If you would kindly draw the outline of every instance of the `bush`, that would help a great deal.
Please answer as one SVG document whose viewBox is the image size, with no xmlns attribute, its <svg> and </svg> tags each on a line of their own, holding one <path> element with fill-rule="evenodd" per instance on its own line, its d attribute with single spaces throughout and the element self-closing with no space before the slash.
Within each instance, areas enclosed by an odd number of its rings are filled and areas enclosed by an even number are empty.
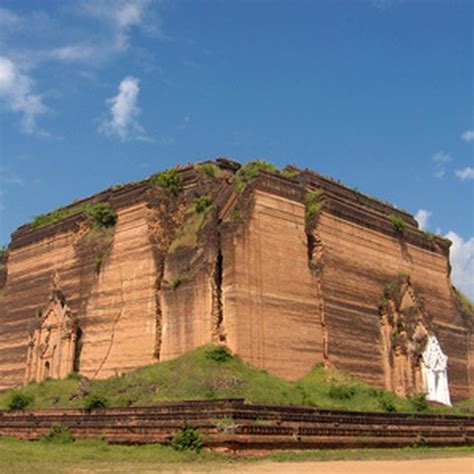
<svg viewBox="0 0 474 474">
<path fill-rule="evenodd" d="M 77 381 L 81 379 L 81 377 L 79 373 L 75 371 L 71 371 L 67 376 L 68 381 L 69 380 L 73 380 Z"/>
<path fill-rule="evenodd" d="M 177 195 L 181 190 L 181 176 L 179 172 L 175 169 L 171 169 L 152 175 L 149 182 L 154 186 L 158 185 L 172 194 Z"/>
<path fill-rule="evenodd" d="M 310 227 L 312 225 L 314 217 L 319 211 L 321 207 L 320 196 L 321 198 L 322 190 L 318 189 L 313 191 L 307 192 L 304 199 L 305 209 L 305 222 L 307 227 Z"/>
<path fill-rule="evenodd" d="M 13 392 L 10 399 L 8 403 L 8 409 L 11 410 L 20 410 L 24 409 L 30 405 L 31 405 L 33 401 L 32 397 L 27 395 L 20 392 Z"/>
<path fill-rule="evenodd" d="M 99 202 L 92 205 L 88 211 L 88 212 L 94 219 L 94 224 L 98 227 L 110 227 L 115 225 L 117 217 L 116 213 L 109 203 Z"/>
<path fill-rule="evenodd" d="M 211 197 L 207 196 L 201 196 L 197 198 L 196 199 L 194 203 L 194 208 L 197 213 L 201 213 L 203 212 L 212 205 L 212 201 Z"/>
<path fill-rule="evenodd" d="M 398 233 L 403 234 L 405 233 L 408 227 L 408 225 L 401 217 L 394 215 L 390 215 L 389 218 L 394 228 Z"/>
<path fill-rule="evenodd" d="M 171 445 L 176 451 L 183 451 L 190 450 L 198 452 L 202 449 L 202 437 L 198 430 L 193 426 L 186 422 L 181 432 L 177 433 L 172 440 Z"/>
<path fill-rule="evenodd" d="M 178 275 L 174 277 L 171 282 L 171 285 L 174 291 L 186 278 L 186 277 L 182 275 Z"/>
<path fill-rule="evenodd" d="M 108 404 L 108 401 L 106 397 L 102 395 L 94 393 L 90 393 L 84 400 L 84 407 L 88 410 L 96 409 L 107 408 Z"/>
<path fill-rule="evenodd" d="M 379 398 L 379 402 L 381 406 L 381 407 L 384 411 L 392 413 L 397 411 L 397 409 L 395 405 L 392 400 L 391 400 L 384 394 Z"/>
<path fill-rule="evenodd" d="M 210 162 L 206 163 L 200 163 L 196 165 L 196 169 L 206 178 L 212 178 L 210 179 L 217 177 L 220 173 L 220 168 L 216 165 L 213 163 L 208 163 Z"/>
<path fill-rule="evenodd" d="M 415 411 L 420 412 L 428 411 L 429 410 L 429 406 L 426 398 L 426 394 L 422 393 L 423 394 L 419 394 L 409 397 L 409 400 L 415 410 Z"/>
<path fill-rule="evenodd" d="M 263 160 L 254 160 L 242 166 L 238 171 L 236 175 L 235 188 L 235 192 L 240 195 L 245 189 L 248 183 L 255 179 L 260 173 L 262 171 L 273 173 L 278 172 L 278 169 L 273 165 Z"/>
<path fill-rule="evenodd" d="M 230 360 L 234 357 L 233 356 L 229 349 L 225 346 L 218 346 L 211 349 L 206 352 L 206 358 L 213 361 L 222 363 Z"/>
<path fill-rule="evenodd" d="M 355 395 L 356 391 L 354 387 L 347 385 L 332 385 L 330 388 L 328 393 L 331 398 L 338 400 L 349 400 Z"/>
<path fill-rule="evenodd" d="M 106 227 L 113 226 L 116 221 L 116 214 L 110 204 L 102 202 L 92 204 L 90 203 L 86 203 L 70 207 L 62 208 L 53 211 L 47 214 L 42 214 L 34 217 L 31 223 L 31 227 L 36 228 L 40 228 L 55 223 L 71 216 L 83 213 L 86 213 L 90 215 L 94 218 L 94 222 L 97 227 Z"/>
<path fill-rule="evenodd" d="M 51 427 L 48 433 L 41 438 L 42 441 L 50 443 L 54 443 L 63 444 L 71 443 L 75 440 L 69 429 L 59 423 L 54 423 Z"/>
</svg>

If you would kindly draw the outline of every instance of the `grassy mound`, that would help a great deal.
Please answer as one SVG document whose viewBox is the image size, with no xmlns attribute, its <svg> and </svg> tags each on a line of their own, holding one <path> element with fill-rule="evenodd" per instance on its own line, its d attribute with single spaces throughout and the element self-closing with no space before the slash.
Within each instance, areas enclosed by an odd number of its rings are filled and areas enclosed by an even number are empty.
<svg viewBox="0 0 474 474">
<path fill-rule="evenodd" d="M 439 406 L 424 407 L 415 400 L 400 398 L 393 393 L 377 389 L 339 371 L 326 369 L 320 364 L 298 382 L 286 382 L 262 370 L 257 369 L 245 363 L 222 347 L 206 345 L 173 360 L 148 366 L 123 375 L 103 380 L 90 381 L 74 376 L 64 380 L 49 380 L 39 383 L 31 383 L 20 389 L 0 394 L 0 409 L 8 409 L 14 397 L 23 396 L 29 400 L 28 408 L 73 407 L 86 407 L 90 399 L 99 399 L 106 402 L 107 406 L 118 407 L 151 405 L 160 401 L 231 398 L 244 398 L 248 402 L 261 403 L 303 405 L 331 408 L 366 411 L 398 411 L 403 412 L 428 411 L 450 413 L 467 413 L 467 405 L 450 409 Z"/>
</svg>

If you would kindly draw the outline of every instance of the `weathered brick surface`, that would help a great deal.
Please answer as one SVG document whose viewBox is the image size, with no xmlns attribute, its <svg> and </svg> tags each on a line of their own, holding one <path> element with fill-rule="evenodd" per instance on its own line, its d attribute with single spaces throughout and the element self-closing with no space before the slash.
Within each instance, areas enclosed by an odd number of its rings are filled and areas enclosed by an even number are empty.
<svg viewBox="0 0 474 474">
<path fill-rule="evenodd" d="M 402 447 L 421 442 L 429 446 L 474 445 L 474 418 L 470 417 L 349 412 L 300 407 L 244 404 L 242 400 L 215 400 L 217 401 L 165 403 L 151 407 L 95 410 L 90 412 L 83 410 L 35 410 L 7 412 L 0 410 L 0 436 L 14 436 L 21 439 L 36 440 L 48 432 L 55 422 L 69 428 L 74 437 L 83 439 L 102 437 L 113 443 L 131 444 L 160 443 L 167 444 L 177 432 L 181 430 L 185 422 L 190 423 L 205 435 L 205 445 L 212 448 L 225 448 L 236 451 L 287 449 L 341 448 L 360 447 Z"/>
<path fill-rule="evenodd" d="M 55 277 L 70 309 L 77 316 L 82 333 L 78 365 L 84 376 L 102 378 L 161 360 L 168 360 L 209 341 L 225 343 L 246 361 L 290 381 L 305 375 L 317 362 L 323 361 L 381 387 L 386 386 L 386 356 L 382 347 L 379 308 L 384 289 L 402 273 L 408 275 L 413 288 L 430 318 L 443 350 L 449 357 L 448 376 L 452 398 L 456 400 L 474 394 L 473 342 L 472 329 L 457 307 L 449 277 L 449 244 L 441 238 L 429 238 L 419 230 L 412 216 L 387 204 L 364 196 L 313 172 L 305 170 L 294 179 L 263 173 L 240 195 L 234 191 L 235 163 L 219 160 L 223 173 L 214 187 L 192 167 L 182 169 L 183 191 L 180 198 L 168 196 L 168 204 L 160 207 L 161 193 L 150 194 L 150 185 L 145 181 L 95 195 L 89 201 L 109 201 L 119 214 L 108 253 L 97 272 L 95 252 L 88 252 L 82 245 L 87 222 L 80 214 L 37 230 L 25 225 L 13 234 L 9 252 L 5 295 L 0 301 L 0 389 L 24 383 L 29 327 L 37 322 L 36 311 L 47 304 Z M 183 225 L 183 214 L 198 194 L 212 194 L 216 206 L 188 249 L 167 252 L 174 234 Z M 314 188 L 320 189 L 322 207 L 312 228 L 305 221 L 304 193 Z M 402 237 L 395 229 L 388 216 L 396 215 L 410 225 Z"/>
</svg>

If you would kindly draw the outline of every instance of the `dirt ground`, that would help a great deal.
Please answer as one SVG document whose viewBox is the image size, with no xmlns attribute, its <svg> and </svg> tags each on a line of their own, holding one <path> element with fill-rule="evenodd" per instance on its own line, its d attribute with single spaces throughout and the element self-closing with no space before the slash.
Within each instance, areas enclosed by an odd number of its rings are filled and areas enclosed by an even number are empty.
<svg viewBox="0 0 474 474">
<path fill-rule="evenodd" d="M 372 474 L 474 474 L 474 455 L 473 457 L 430 459 L 404 460 L 351 461 L 310 462 L 285 462 L 281 463 L 269 462 L 256 463 L 251 465 L 241 466 L 237 465 L 220 470 L 212 470 L 212 474 L 258 474 L 262 473 L 283 474 Z M 185 471 L 173 471 L 176 473 L 185 474 Z"/>
</svg>

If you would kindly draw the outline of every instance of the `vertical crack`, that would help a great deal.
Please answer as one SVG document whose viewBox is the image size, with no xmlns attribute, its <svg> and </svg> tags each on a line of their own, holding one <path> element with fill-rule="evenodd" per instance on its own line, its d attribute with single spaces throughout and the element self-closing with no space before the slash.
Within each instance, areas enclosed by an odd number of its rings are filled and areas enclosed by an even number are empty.
<svg viewBox="0 0 474 474">
<path fill-rule="evenodd" d="M 316 283 L 317 296 L 319 303 L 320 320 L 322 329 L 323 343 L 323 358 L 328 361 L 328 334 L 325 317 L 325 310 L 322 284 L 323 256 L 323 245 L 321 240 L 313 228 L 311 233 L 307 233 L 307 240 L 308 262 L 311 271 L 315 279 Z"/>
<path fill-rule="evenodd" d="M 211 281 L 212 289 L 212 338 L 214 342 L 226 343 L 226 335 L 223 322 L 223 308 L 222 293 L 223 271 L 223 256 L 220 244 L 220 235 L 217 252 L 215 260 L 213 277 Z"/>
</svg>

